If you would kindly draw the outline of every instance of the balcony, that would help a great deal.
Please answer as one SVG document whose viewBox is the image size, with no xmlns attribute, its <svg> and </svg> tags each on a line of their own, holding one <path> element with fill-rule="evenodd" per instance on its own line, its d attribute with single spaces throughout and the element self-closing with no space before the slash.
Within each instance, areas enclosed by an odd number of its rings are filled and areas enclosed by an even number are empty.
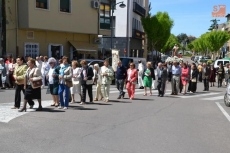
<svg viewBox="0 0 230 153">
<path fill-rule="evenodd" d="M 143 17 L 146 15 L 146 10 L 136 2 L 134 2 L 133 5 L 133 11 Z"/>
<path fill-rule="evenodd" d="M 136 29 L 133 29 L 132 37 L 136 39 L 145 39 L 145 33 Z"/>
</svg>

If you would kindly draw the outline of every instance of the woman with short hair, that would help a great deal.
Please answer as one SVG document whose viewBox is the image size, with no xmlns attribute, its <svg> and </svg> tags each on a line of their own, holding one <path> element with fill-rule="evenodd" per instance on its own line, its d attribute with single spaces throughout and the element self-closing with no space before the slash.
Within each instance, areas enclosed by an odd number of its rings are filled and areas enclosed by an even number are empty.
<svg viewBox="0 0 230 153">
<path fill-rule="evenodd" d="M 109 102 L 110 84 L 111 86 L 112 81 L 114 78 L 114 72 L 112 68 L 109 64 L 109 61 L 107 60 L 104 61 L 104 66 L 101 67 L 101 69 L 102 85 L 100 86 L 102 86 L 101 90 L 102 88 L 102 93 L 104 98 L 104 102 L 107 102 L 105 103 Z"/>
<path fill-rule="evenodd" d="M 143 77 L 144 90 L 145 90 L 144 96 L 147 96 L 147 88 L 151 89 L 150 90 L 150 95 L 152 95 L 152 78 L 151 69 L 152 65 L 151 62 L 147 62 L 146 67 L 147 65 L 147 69 L 144 70 Z"/>
<path fill-rule="evenodd" d="M 134 99 L 135 92 L 135 89 L 138 77 L 138 72 L 136 68 L 135 70 L 135 65 L 134 63 L 130 63 L 129 67 L 130 65 L 130 67 L 127 71 L 127 77 L 126 81 L 127 79 L 126 87 L 128 95 L 131 101 L 132 100 Z"/>
<path fill-rule="evenodd" d="M 58 91 L 59 87 L 59 82 L 58 73 L 56 71 L 56 67 L 57 63 L 55 58 L 52 57 L 48 59 L 49 69 L 47 76 L 47 79 L 49 83 L 50 94 L 52 95 L 53 103 L 53 104 L 50 105 L 53 106 L 58 107 L 59 105 Z"/>
<path fill-rule="evenodd" d="M 38 110 L 37 108 L 36 111 L 42 111 L 41 94 L 41 87 L 39 87 L 39 86 L 35 88 L 32 86 L 34 80 L 35 81 L 42 80 L 42 75 L 40 69 L 36 67 L 35 60 L 31 58 L 31 59 L 28 60 L 27 64 L 29 68 L 27 69 L 24 82 L 25 94 L 24 99 L 24 103 L 23 108 L 20 109 L 19 112 L 23 112 L 24 110 L 26 113 L 26 106 L 28 101 L 32 101 L 33 99 L 37 99 L 39 104 Z"/>
<path fill-rule="evenodd" d="M 72 99 L 71 103 L 75 103 L 75 96 L 73 95 L 78 94 L 80 95 L 80 100 L 81 98 L 81 69 L 82 68 L 78 67 L 78 62 L 74 60 L 72 62 L 72 72 L 73 74 L 72 79 L 73 87 L 70 88 L 71 95 L 71 99 Z"/>
<path fill-rule="evenodd" d="M 101 72 L 99 65 L 100 64 L 94 64 L 94 71 L 93 69 L 94 74 L 94 78 L 93 79 L 96 86 L 95 98 L 94 101 L 102 100 L 103 98 L 103 96 L 101 90 L 101 77 L 100 70 Z M 100 100 L 99 98 L 100 95 Z"/>
<path fill-rule="evenodd" d="M 81 80 L 82 94 L 81 103 L 80 103 L 81 105 L 85 104 L 86 100 L 86 92 L 88 89 L 88 94 L 90 102 L 93 102 L 93 95 L 92 91 L 93 79 L 94 74 L 93 71 L 92 67 L 91 67 L 87 65 L 87 61 L 83 60 L 80 63 L 82 67 L 81 76 Z"/>
<path fill-rule="evenodd" d="M 68 62 L 68 58 L 67 57 L 63 57 L 62 60 L 62 64 L 60 64 L 59 77 L 59 91 L 58 89 L 59 98 L 61 106 L 59 106 L 59 109 L 68 109 L 69 104 L 70 92 L 70 87 L 72 87 L 72 71 L 71 67 Z M 65 98 L 64 100 L 63 93 L 65 93 Z"/>
<path fill-rule="evenodd" d="M 189 73 L 189 69 L 186 63 L 182 63 L 183 66 L 181 70 L 181 82 L 183 86 L 183 94 L 186 94 L 186 87 L 190 79 L 189 78 L 190 74 Z"/>
</svg>

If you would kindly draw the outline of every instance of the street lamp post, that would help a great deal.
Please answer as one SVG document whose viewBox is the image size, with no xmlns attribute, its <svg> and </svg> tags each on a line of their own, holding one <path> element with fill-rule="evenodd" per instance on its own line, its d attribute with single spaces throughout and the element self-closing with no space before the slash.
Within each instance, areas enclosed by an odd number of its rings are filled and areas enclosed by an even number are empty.
<svg viewBox="0 0 230 153">
<path fill-rule="evenodd" d="M 110 6 L 111 12 L 111 23 L 110 21 L 111 25 L 111 50 L 112 52 L 113 44 L 113 38 L 114 34 L 113 19 L 113 15 L 115 8 L 116 5 L 120 4 L 119 7 L 121 8 L 125 8 L 126 6 L 123 1 L 121 2 L 115 3 L 115 0 L 111 0 Z"/>
</svg>

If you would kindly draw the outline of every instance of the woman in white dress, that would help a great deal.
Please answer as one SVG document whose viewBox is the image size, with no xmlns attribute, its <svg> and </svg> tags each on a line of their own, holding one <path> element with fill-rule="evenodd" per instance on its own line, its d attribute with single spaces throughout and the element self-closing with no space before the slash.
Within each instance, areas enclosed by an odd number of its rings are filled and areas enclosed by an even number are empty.
<svg viewBox="0 0 230 153">
<path fill-rule="evenodd" d="M 81 71 L 82 71 L 80 67 L 78 67 L 78 62 L 76 61 L 72 61 L 72 67 L 73 75 L 72 79 L 73 87 L 70 88 L 71 95 L 71 99 L 72 99 L 71 103 L 75 103 L 75 96 L 73 95 L 78 94 L 80 95 L 80 100 L 81 98 Z"/>
<path fill-rule="evenodd" d="M 103 96 L 101 90 L 101 74 L 100 74 L 101 72 L 100 68 L 98 64 L 94 64 L 94 68 L 93 73 L 94 71 L 94 78 L 93 76 L 94 83 L 96 86 L 96 91 L 95 96 L 96 94 L 94 101 L 102 100 L 103 98 Z M 100 96 L 100 100 L 99 98 Z"/>
</svg>

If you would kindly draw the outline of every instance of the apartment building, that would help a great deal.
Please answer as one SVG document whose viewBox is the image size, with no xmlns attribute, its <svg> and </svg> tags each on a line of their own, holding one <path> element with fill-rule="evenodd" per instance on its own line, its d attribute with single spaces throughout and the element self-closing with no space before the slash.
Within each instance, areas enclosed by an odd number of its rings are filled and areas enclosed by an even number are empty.
<svg viewBox="0 0 230 153">
<path fill-rule="evenodd" d="M 117 48 L 116 49 L 120 50 L 120 56 L 139 57 L 147 57 L 146 37 L 142 26 L 141 19 L 143 17 L 148 13 L 148 10 L 149 0 L 116 0 L 116 3 L 123 2 L 126 6 L 125 8 L 121 8 L 117 4 L 115 11 L 114 9 L 113 25 L 108 25 L 107 29 L 110 29 L 110 27 L 113 27 L 114 32 L 112 49 L 113 48 Z M 103 49 L 102 53 L 107 54 L 108 54 L 111 48 L 111 40 L 110 35 L 103 35 L 103 45 L 101 45 L 102 51 Z M 107 4 L 105 0 L 104 1 L 100 0 L 102 5 L 107 5 L 109 8 L 109 4 L 108 2 Z M 102 27 L 99 28 L 102 29 Z M 110 55 L 105 55 L 108 56 Z"/>
<path fill-rule="evenodd" d="M 71 58 L 76 58 L 97 57 L 98 44 L 96 42 L 98 38 L 99 29 L 98 10 L 98 6 L 92 6 L 98 3 L 93 4 L 92 0 L 8 0 L 6 4 L 6 18 L 7 22 L 6 29 L 6 48 L 7 54 L 11 54 L 14 56 L 26 56 L 35 57 L 39 55 L 45 55 L 59 58 L 64 55 Z"/>
</svg>

